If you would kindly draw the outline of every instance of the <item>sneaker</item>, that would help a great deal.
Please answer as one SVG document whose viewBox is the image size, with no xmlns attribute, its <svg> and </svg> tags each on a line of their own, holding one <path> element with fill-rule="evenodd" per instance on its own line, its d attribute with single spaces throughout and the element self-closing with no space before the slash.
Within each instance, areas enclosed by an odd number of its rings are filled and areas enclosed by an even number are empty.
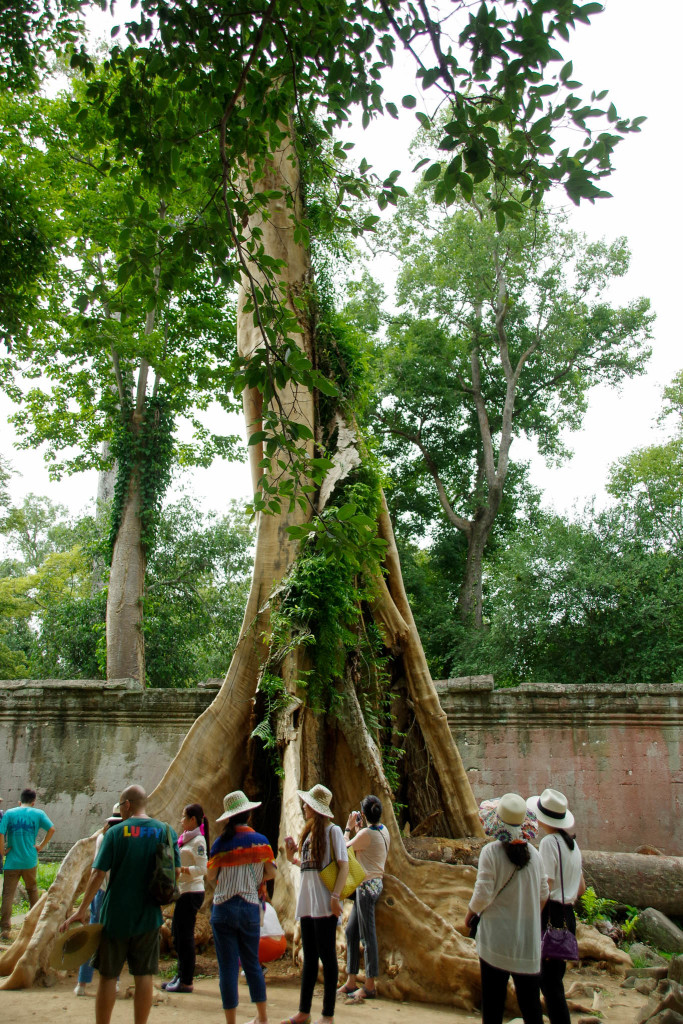
<svg viewBox="0 0 683 1024">
<path fill-rule="evenodd" d="M 161 986 L 162 990 L 166 990 L 169 986 L 174 984 L 179 981 L 179 975 L 175 975 L 171 980 L 163 982 Z M 118 981 L 117 984 L 118 986 Z"/>
<path fill-rule="evenodd" d="M 168 983 L 165 990 L 168 992 L 179 993 L 193 993 L 193 986 L 183 984 L 178 978 L 173 981 Z"/>
<path fill-rule="evenodd" d="M 74 989 L 74 994 L 79 997 L 86 995 L 86 985 L 82 983 L 78 983 Z"/>
</svg>

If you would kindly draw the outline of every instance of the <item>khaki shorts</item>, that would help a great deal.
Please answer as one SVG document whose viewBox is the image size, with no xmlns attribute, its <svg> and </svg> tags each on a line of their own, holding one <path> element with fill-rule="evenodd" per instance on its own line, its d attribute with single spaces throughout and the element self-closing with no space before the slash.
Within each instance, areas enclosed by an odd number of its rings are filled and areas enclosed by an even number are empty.
<svg viewBox="0 0 683 1024">
<path fill-rule="evenodd" d="M 132 937 L 120 938 L 112 938 L 104 930 L 101 934 L 100 943 L 93 962 L 94 966 L 104 978 L 110 979 L 118 977 L 127 959 L 130 974 L 134 976 L 152 975 L 157 973 L 158 969 L 160 938 L 159 928 L 153 930 Z"/>
</svg>

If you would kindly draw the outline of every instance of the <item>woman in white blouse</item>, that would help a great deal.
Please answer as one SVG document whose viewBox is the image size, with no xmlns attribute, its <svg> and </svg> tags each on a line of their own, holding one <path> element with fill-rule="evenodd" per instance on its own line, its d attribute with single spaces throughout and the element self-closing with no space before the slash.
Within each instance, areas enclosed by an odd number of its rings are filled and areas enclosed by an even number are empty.
<svg viewBox="0 0 683 1024">
<path fill-rule="evenodd" d="M 301 869 L 301 882 L 295 916 L 300 920 L 303 962 L 298 1012 L 285 1020 L 282 1024 L 310 1024 L 312 1000 L 320 962 L 322 962 L 324 986 L 322 1014 L 320 1021 L 324 1024 L 332 1024 L 335 1007 L 338 976 L 338 966 L 336 954 L 336 930 L 341 921 L 341 905 L 340 898 L 348 873 L 348 856 L 342 830 L 330 820 L 333 816 L 330 808 L 332 793 L 324 785 L 314 785 L 310 791 L 297 791 L 302 802 L 305 821 L 298 845 L 291 836 L 285 838 L 286 859 Z M 330 893 L 318 873 L 329 864 L 333 856 L 339 867 L 334 893 Z"/>
<path fill-rule="evenodd" d="M 528 807 L 535 814 L 544 835 L 539 845 L 539 850 L 544 870 L 548 878 L 550 894 L 542 916 L 542 931 L 550 925 L 556 928 L 566 927 L 575 935 L 576 923 L 573 905 L 586 889 L 582 868 L 582 855 L 573 835 L 567 832 L 574 825 L 574 815 L 569 811 L 567 797 L 559 791 L 548 788 L 539 796 L 530 797 L 527 802 Z M 570 1015 L 565 996 L 563 982 L 567 962 L 557 959 L 543 959 L 541 969 L 541 990 L 545 999 L 547 1011 L 551 1024 L 570 1024 Z"/>
<path fill-rule="evenodd" d="M 476 936 L 482 983 L 482 1024 L 502 1024 L 508 980 L 512 976 L 522 1017 L 526 1024 L 543 1024 L 540 1000 L 540 947 L 541 937 L 540 912 L 548 897 L 548 885 L 539 854 L 526 840 L 523 830 L 527 807 L 524 799 L 516 794 L 506 794 L 497 802 L 493 816 L 484 822 L 485 831 L 496 840 L 483 848 L 480 854 L 477 877 L 465 922 L 469 927 L 476 914 L 481 917 Z"/>
<path fill-rule="evenodd" d="M 209 845 L 209 826 L 201 805 L 194 803 L 185 806 L 180 822 L 181 831 L 178 840 L 181 862 L 179 886 L 180 895 L 175 905 L 172 923 L 172 937 L 178 960 L 176 976 L 170 981 L 162 984 L 162 988 L 171 992 L 192 993 L 195 967 L 195 946 L 194 933 L 197 914 L 203 903 L 205 892 L 204 877 L 207 870 L 207 852 Z"/>
</svg>

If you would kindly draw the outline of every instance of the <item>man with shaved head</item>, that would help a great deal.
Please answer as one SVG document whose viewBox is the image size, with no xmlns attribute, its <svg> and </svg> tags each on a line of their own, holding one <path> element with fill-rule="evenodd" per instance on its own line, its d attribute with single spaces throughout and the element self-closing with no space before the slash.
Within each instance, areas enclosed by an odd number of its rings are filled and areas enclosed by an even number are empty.
<svg viewBox="0 0 683 1024">
<path fill-rule="evenodd" d="M 142 787 L 132 784 L 122 792 L 119 803 L 122 821 L 108 829 L 96 857 L 81 907 L 60 927 L 63 931 L 74 921 L 85 922 L 89 905 L 100 887 L 108 871 L 110 876 L 100 915 L 103 926 L 100 943 L 94 963 L 100 974 L 95 1006 L 95 1024 L 109 1024 L 115 1002 L 117 978 L 126 960 L 135 983 L 134 1008 L 134 1024 L 146 1024 L 153 1001 L 153 977 L 158 971 L 159 931 L 162 921 L 161 908 L 149 895 L 149 885 L 156 861 L 157 844 L 167 838 L 167 824 L 149 817 L 146 812 L 147 795 Z M 176 878 L 181 873 L 176 833 L 170 829 L 176 860 Z"/>
</svg>

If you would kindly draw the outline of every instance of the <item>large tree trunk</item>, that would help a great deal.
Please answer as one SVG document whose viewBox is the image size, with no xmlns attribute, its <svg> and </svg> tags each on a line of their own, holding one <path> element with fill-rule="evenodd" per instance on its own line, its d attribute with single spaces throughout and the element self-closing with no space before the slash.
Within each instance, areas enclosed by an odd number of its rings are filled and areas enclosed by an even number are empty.
<svg viewBox="0 0 683 1024">
<path fill-rule="evenodd" d="M 131 473 L 126 500 L 112 554 L 106 615 L 107 659 L 107 679 L 134 678 L 144 685 L 145 675 L 144 642 L 142 627 L 143 608 L 142 603 L 146 565 L 146 559 L 141 540 L 141 523 L 140 514 L 141 504 L 139 469 L 135 466 Z"/>
<path fill-rule="evenodd" d="M 107 468 L 99 470 L 96 503 L 96 518 L 99 524 L 104 524 L 109 518 L 114 497 L 117 468 L 116 463 Z M 93 567 L 91 583 L 91 597 L 96 596 L 105 587 L 105 564 L 101 554 L 97 554 L 93 560 Z M 101 445 L 101 458 L 104 463 L 109 459 L 110 444 L 106 439 Z"/>
<path fill-rule="evenodd" d="M 333 789 L 335 818 L 341 823 L 364 795 L 372 791 L 382 799 L 392 842 L 387 866 L 386 891 L 378 909 L 382 991 L 387 995 L 473 1008 L 479 997 L 479 969 L 473 943 L 453 927 L 462 921 L 474 881 L 473 867 L 421 862 L 407 854 L 393 809 L 394 795 L 387 784 L 379 750 L 364 720 L 351 670 L 339 682 L 341 702 L 337 716 L 324 716 L 309 709 L 297 684 L 309 656 L 303 647 L 294 648 L 278 668 L 292 702 L 279 716 L 275 727 L 284 778 L 277 780 L 258 744 L 249 739 L 258 684 L 268 650 L 270 603 L 277 587 L 296 558 L 297 550 L 285 527 L 303 522 L 305 514 L 297 507 L 293 513 L 258 516 L 254 574 L 240 637 L 226 680 L 213 703 L 194 724 L 150 801 L 150 813 L 173 822 L 185 804 L 198 800 L 213 823 L 222 809 L 223 794 L 240 787 L 264 802 L 255 821 L 279 848 L 286 834 L 299 835 L 303 824 L 297 790 L 321 781 Z M 385 505 L 379 521 L 379 534 L 387 541 L 386 578 L 377 580 L 374 613 L 403 691 L 402 711 L 421 751 L 424 773 L 413 792 L 420 803 L 419 813 L 440 811 L 443 830 L 450 835 L 481 834 L 474 798 L 428 670 L 402 582 L 397 551 Z M 283 199 L 270 201 L 269 218 L 259 223 L 266 253 L 285 261 L 284 293 L 293 309 L 295 298 L 306 293 L 310 275 L 308 252 L 294 242 L 292 213 Z M 294 914 L 298 873 L 282 856 L 273 898 L 284 928 L 297 945 Z M 289 193 L 298 205 L 298 168 L 288 145 L 273 158 L 269 180 L 259 182 L 258 189 Z M 315 404 L 310 392 L 292 387 L 281 392 L 279 398 L 291 418 L 315 427 Z M 243 296 L 239 299 L 238 339 L 241 353 L 247 357 L 261 341 L 251 316 L 242 315 Z M 248 431 L 260 429 L 261 395 L 250 391 L 243 398 Z M 315 341 L 311 319 L 303 318 L 299 345 L 312 356 Z M 345 466 L 354 464 L 346 447 L 332 473 L 342 479 Z M 256 480 L 261 454 L 257 443 L 250 452 Z M 135 780 L 121 778 L 121 786 Z"/>
<path fill-rule="evenodd" d="M 472 524 L 471 532 L 469 534 L 465 569 L 457 600 L 457 615 L 464 624 L 480 629 L 483 623 L 483 605 L 482 588 L 483 560 L 484 552 L 493 524 L 497 510 L 478 510 Z"/>
</svg>

